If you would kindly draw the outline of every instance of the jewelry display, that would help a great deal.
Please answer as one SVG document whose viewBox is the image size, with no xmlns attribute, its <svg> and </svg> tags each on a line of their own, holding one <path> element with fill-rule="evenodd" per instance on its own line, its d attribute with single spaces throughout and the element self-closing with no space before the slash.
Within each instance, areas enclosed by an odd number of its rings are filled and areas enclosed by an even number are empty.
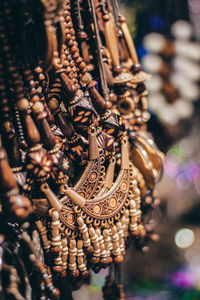
<svg viewBox="0 0 200 300">
<path fill-rule="evenodd" d="M 112 267 L 119 273 L 119 264 L 124 260 L 126 249 L 130 243 L 141 250 L 148 241 L 155 241 L 154 226 L 149 224 L 148 215 L 159 203 L 154 188 L 161 176 L 164 156 L 156 146 L 146 124 L 150 116 L 148 110 L 147 92 L 144 82 L 150 78 L 139 63 L 134 45 L 124 17 L 120 15 L 117 0 L 108 1 L 104 0 L 47 0 L 27 1 L 2 0 L 0 4 L 0 112 L 1 134 L 0 165 L 1 234 L 0 239 L 0 293 L 1 299 L 66 299 L 66 287 L 71 292 L 87 281 L 91 270 L 98 272 L 103 268 Z M 103 289 L 104 299 L 109 299 L 110 290 L 115 292 L 117 299 L 125 299 L 123 287 L 120 281 L 110 274 Z"/>
</svg>

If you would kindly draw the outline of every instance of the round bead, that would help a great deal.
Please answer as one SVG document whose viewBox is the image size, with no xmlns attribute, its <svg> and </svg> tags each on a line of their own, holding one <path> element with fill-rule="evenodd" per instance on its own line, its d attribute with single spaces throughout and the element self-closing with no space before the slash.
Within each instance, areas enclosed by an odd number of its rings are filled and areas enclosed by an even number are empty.
<svg viewBox="0 0 200 300">
<path fill-rule="evenodd" d="M 83 279 L 84 277 L 84 279 L 88 277 L 89 273 L 89 271 L 87 270 L 84 271 L 80 273 L 82 274 L 80 274 Z"/>
<path fill-rule="evenodd" d="M 37 95 L 33 95 L 35 96 L 31 97 L 31 101 L 35 103 L 36 102 L 40 101 L 40 97 Z"/>
<path fill-rule="evenodd" d="M 65 71 L 67 72 L 65 73 L 70 73 L 71 72 L 71 68 L 72 67 L 68 66 Z"/>
<path fill-rule="evenodd" d="M 87 39 L 87 36 L 86 32 L 82 31 L 81 30 L 78 34 L 78 38 L 83 39 L 81 40 L 86 39 Z"/>
<path fill-rule="evenodd" d="M 42 68 L 39 66 L 34 69 L 36 73 L 41 73 L 42 72 Z"/>
<path fill-rule="evenodd" d="M 76 46 L 72 46 L 71 49 L 72 54 L 78 51 L 78 48 Z"/>
<path fill-rule="evenodd" d="M 45 75 L 42 73 L 40 73 L 39 76 L 39 80 L 41 81 L 45 80 Z"/>
<path fill-rule="evenodd" d="M 74 41 L 70 39 L 68 42 L 68 44 L 71 48 L 74 44 Z"/>
<path fill-rule="evenodd" d="M 75 60 L 80 56 L 78 50 L 77 52 L 73 54 L 73 59 Z"/>
<path fill-rule="evenodd" d="M 32 88 L 30 92 L 30 95 L 31 97 L 38 93 L 37 89 L 33 88 Z"/>
<path fill-rule="evenodd" d="M 73 24 L 70 20 L 70 23 L 69 21 L 67 25 L 68 27 L 69 28 L 73 28 Z"/>
<path fill-rule="evenodd" d="M 82 62 L 84 60 L 79 56 L 76 60 L 75 62 L 78 64 Z"/>
<path fill-rule="evenodd" d="M 126 18 L 123 16 L 119 16 L 118 19 L 119 23 L 125 23 L 126 22 Z"/>
<path fill-rule="evenodd" d="M 141 71 L 142 69 L 142 68 L 141 64 L 137 64 L 133 65 L 133 73 L 137 73 Z"/>
<path fill-rule="evenodd" d="M 35 86 L 35 82 L 32 78 L 29 82 L 30 87 L 34 87 Z"/>
<path fill-rule="evenodd" d="M 42 102 L 36 102 L 32 107 L 33 112 L 37 114 L 39 114 L 43 112 L 44 110 L 44 106 Z"/>
<path fill-rule="evenodd" d="M 70 28 L 72 29 L 69 29 L 69 32 L 72 34 L 70 35 L 75 35 L 75 31 L 74 28 Z"/>
<path fill-rule="evenodd" d="M 100 260 L 100 257 L 97 257 L 93 256 L 90 260 L 91 263 L 94 264 L 98 264 Z"/>
<path fill-rule="evenodd" d="M 78 65 L 79 69 L 84 69 L 86 66 L 85 62 L 82 62 Z"/>
<path fill-rule="evenodd" d="M 52 292 L 52 294 L 55 298 L 59 299 L 60 295 L 60 291 L 56 288 L 54 288 Z"/>
<path fill-rule="evenodd" d="M 28 69 L 24 71 L 24 75 L 27 76 L 31 75 L 31 71 L 32 70 Z"/>
<path fill-rule="evenodd" d="M 109 96 L 109 101 L 113 102 L 113 103 L 117 102 L 117 95 L 115 93 L 111 92 Z"/>
<path fill-rule="evenodd" d="M 29 103 L 27 99 L 25 98 L 20 99 L 17 103 L 17 107 L 19 111 L 24 111 L 28 109 L 29 105 Z"/>
<path fill-rule="evenodd" d="M 70 41 L 72 36 L 71 35 L 69 32 L 68 35 L 67 33 L 65 37 L 67 41 Z"/>
<path fill-rule="evenodd" d="M 73 278 L 77 278 L 79 275 L 79 270 L 77 269 L 70 271 L 70 273 Z"/>
<path fill-rule="evenodd" d="M 114 260 L 116 264 L 121 263 L 124 259 L 123 255 L 119 255 L 119 256 L 114 257 Z"/>
<path fill-rule="evenodd" d="M 119 73 L 123 70 L 122 69 L 120 65 L 115 67 L 114 66 L 113 70 L 115 73 Z"/>
<path fill-rule="evenodd" d="M 57 100 L 58 99 L 52 98 L 48 103 L 48 105 L 51 111 L 52 110 L 53 111 L 58 108 L 59 104 Z"/>
<path fill-rule="evenodd" d="M 67 23 L 71 21 L 71 18 L 68 14 L 65 18 L 65 22 Z"/>
<path fill-rule="evenodd" d="M 107 14 L 103 16 L 103 20 L 106 21 L 110 20 L 110 16 Z"/>
</svg>

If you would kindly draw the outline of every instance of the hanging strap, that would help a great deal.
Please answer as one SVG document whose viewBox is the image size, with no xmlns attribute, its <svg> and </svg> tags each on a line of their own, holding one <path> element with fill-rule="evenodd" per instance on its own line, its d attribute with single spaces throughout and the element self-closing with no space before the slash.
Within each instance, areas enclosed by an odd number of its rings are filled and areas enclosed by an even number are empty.
<svg viewBox="0 0 200 300">
<path fill-rule="evenodd" d="M 101 40 L 99 33 L 97 21 L 95 6 L 95 0 L 89 0 L 89 5 L 91 10 L 94 23 L 94 29 L 96 37 L 97 52 L 98 56 L 99 68 L 100 77 L 101 81 L 101 85 L 103 94 L 105 100 L 108 100 L 109 95 L 108 91 L 108 87 L 105 74 L 103 63 L 103 60 L 101 51 L 102 47 Z"/>
</svg>

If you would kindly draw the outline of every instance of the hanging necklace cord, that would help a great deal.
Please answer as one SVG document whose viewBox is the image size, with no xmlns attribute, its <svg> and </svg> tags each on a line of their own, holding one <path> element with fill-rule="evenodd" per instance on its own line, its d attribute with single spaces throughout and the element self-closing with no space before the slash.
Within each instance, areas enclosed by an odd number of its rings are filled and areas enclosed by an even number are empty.
<svg viewBox="0 0 200 300">
<path fill-rule="evenodd" d="M 89 0 L 89 5 L 91 10 L 94 23 L 94 30 L 96 37 L 96 42 L 98 58 L 99 65 L 99 69 L 101 84 L 101 86 L 104 98 L 107 101 L 109 97 L 108 88 L 106 80 L 105 72 L 104 71 L 103 61 L 101 49 L 101 40 L 98 29 L 96 13 L 94 0 Z"/>
</svg>

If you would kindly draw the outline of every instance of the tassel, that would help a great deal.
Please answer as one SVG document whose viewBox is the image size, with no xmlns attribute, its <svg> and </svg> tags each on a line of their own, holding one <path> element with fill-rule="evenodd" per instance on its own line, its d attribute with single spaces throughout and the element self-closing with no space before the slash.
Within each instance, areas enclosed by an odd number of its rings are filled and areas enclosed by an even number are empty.
<svg viewBox="0 0 200 300">
<path fill-rule="evenodd" d="M 96 136 L 96 132 L 92 129 L 90 130 L 89 131 L 89 136 L 88 134 L 89 144 L 89 159 L 92 160 L 98 159 L 100 156 L 97 140 Z"/>
<path fill-rule="evenodd" d="M 121 149 L 121 169 L 129 169 L 129 155 L 128 146 L 127 137 L 126 137 L 122 140 Z"/>
<path fill-rule="evenodd" d="M 68 253 L 67 238 L 62 238 L 62 242 L 61 240 L 62 246 L 62 264 L 63 270 L 64 272 L 67 268 L 67 263 Z"/>
<path fill-rule="evenodd" d="M 52 207 L 58 211 L 61 211 L 62 207 L 61 203 L 60 203 L 58 198 L 56 196 L 52 191 L 47 183 L 43 183 L 45 184 L 42 184 L 40 188 L 43 193 L 44 193 L 48 200 L 51 206 Z"/>
<path fill-rule="evenodd" d="M 85 198 L 83 197 L 75 191 L 70 188 L 65 184 L 60 187 L 60 192 L 65 194 L 74 204 L 82 208 L 83 206 L 84 208 L 85 202 Z"/>
<path fill-rule="evenodd" d="M 43 248 L 44 248 L 47 253 L 50 248 L 50 241 L 48 239 L 47 234 L 47 230 L 45 226 L 43 224 L 41 220 L 39 220 L 35 222 L 36 225 L 39 231 L 41 238 L 43 246 Z"/>
<path fill-rule="evenodd" d="M 136 204 L 134 200 L 132 200 L 134 199 L 130 200 L 130 207 L 129 211 L 130 217 L 131 221 L 130 219 L 130 223 L 129 227 L 132 235 L 137 235 L 138 224 L 137 223 L 137 213 Z"/>
<path fill-rule="evenodd" d="M 106 253 L 107 251 L 108 263 L 110 264 L 113 260 L 111 256 L 110 247 L 110 240 L 109 231 L 108 229 L 104 229 L 103 232 L 104 242 Z"/>
<path fill-rule="evenodd" d="M 79 272 L 77 268 L 76 259 L 77 254 L 76 241 L 75 239 L 70 239 L 69 244 L 69 264 L 68 264 L 70 272 L 72 276 L 73 277 L 75 278 L 79 276 Z"/>
<path fill-rule="evenodd" d="M 53 209 L 50 213 L 52 218 L 51 226 L 52 230 L 51 245 L 51 251 L 55 254 L 53 270 L 56 272 L 62 272 L 63 270 L 62 266 L 61 249 L 62 249 L 61 244 L 61 236 L 59 230 L 60 225 L 59 214 L 56 210 Z"/>
<path fill-rule="evenodd" d="M 124 258 L 123 259 L 123 255 L 121 255 L 121 252 L 119 244 L 119 237 L 116 226 L 114 224 L 111 229 L 112 234 L 111 238 L 112 240 L 113 248 L 112 252 L 115 257 L 114 258 L 115 263 L 120 263 L 122 262 Z"/>
<path fill-rule="evenodd" d="M 105 267 L 106 267 L 109 262 L 108 258 L 107 257 L 107 252 L 105 248 L 104 239 L 102 233 L 101 235 L 101 231 L 98 227 L 96 230 L 96 235 L 97 233 L 100 249 L 100 262 L 104 268 Z"/>
<path fill-rule="evenodd" d="M 89 229 L 90 238 L 94 248 L 93 257 L 91 259 L 91 263 L 96 264 L 98 264 L 100 260 L 100 249 L 98 239 L 97 233 L 96 235 L 94 228 L 91 226 Z"/>
<path fill-rule="evenodd" d="M 85 278 L 88 276 L 88 272 L 87 267 L 84 261 L 83 243 L 83 241 L 79 239 L 77 242 L 77 264 L 78 268 L 81 273 L 81 276 Z"/>
<path fill-rule="evenodd" d="M 92 253 L 94 250 L 92 246 L 91 247 L 91 242 L 89 236 L 88 228 L 84 222 L 84 221 L 81 216 L 78 216 L 77 220 L 78 226 L 79 224 L 79 229 L 82 234 L 83 242 L 84 247 L 85 247 L 87 252 Z"/>
<path fill-rule="evenodd" d="M 106 174 L 105 182 L 104 183 L 104 187 L 108 188 L 109 190 L 112 187 L 114 175 L 115 167 L 115 158 L 111 158 L 111 162 L 109 164 Z"/>
<path fill-rule="evenodd" d="M 116 224 L 117 229 L 119 237 L 119 243 L 121 252 L 124 256 L 125 252 L 124 237 L 123 227 L 121 222 L 119 220 Z"/>
</svg>

